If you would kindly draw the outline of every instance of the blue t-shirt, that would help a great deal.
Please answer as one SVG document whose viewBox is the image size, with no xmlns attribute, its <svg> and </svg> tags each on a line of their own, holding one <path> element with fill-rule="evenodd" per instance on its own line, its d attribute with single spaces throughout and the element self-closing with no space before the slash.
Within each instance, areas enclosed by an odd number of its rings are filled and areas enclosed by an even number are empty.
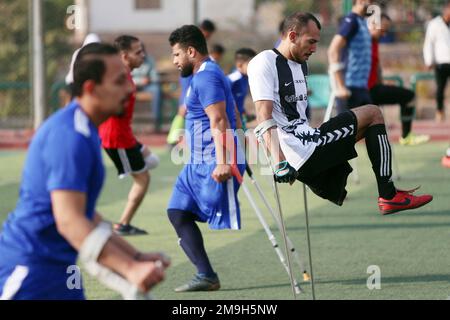
<svg viewBox="0 0 450 320">
<path fill-rule="evenodd" d="M 185 104 L 185 100 L 186 94 L 193 76 L 192 75 L 190 76 L 184 77 L 180 77 L 179 80 L 179 84 L 181 88 L 181 93 L 179 99 L 179 106 L 181 106 Z"/>
<path fill-rule="evenodd" d="M 244 75 L 236 69 L 234 72 L 228 75 L 228 79 L 229 79 L 233 96 L 237 106 L 238 110 L 241 114 L 245 113 L 245 99 L 249 91 L 249 87 L 248 76 Z"/>
<path fill-rule="evenodd" d="M 0 236 L 0 264 L 43 264 L 62 263 L 70 265 L 75 264 L 77 255 L 75 250 L 57 231 L 51 203 L 50 193 L 55 190 L 66 190 L 82 192 L 86 194 L 86 215 L 89 220 L 94 218 L 96 201 L 100 193 L 104 179 L 104 169 L 102 159 L 100 138 L 96 127 L 89 119 L 77 103 L 73 101 L 48 119 L 37 132 L 32 141 L 29 148 L 23 171 L 19 197 L 15 210 L 9 214 Z"/>
<path fill-rule="evenodd" d="M 357 14 L 352 12 L 343 19 L 338 33 L 346 39 L 347 45 L 345 52 L 342 54 L 346 57 L 346 61 L 345 83 L 347 87 L 362 88 L 367 89 L 371 66 L 372 45 L 371 36 L 365 19 Z"/>
<path fill-rule="evenodd" d="M 191 163 L 199 164 L 204 162 L 209 163 L 215 162 L 215 145 L 211 134 L 210 125 L 210 121 L 205 111 L 208 106 L 221 102 L 225 102 L 226 106 L 226 111 L 231 130 L 236 128 L 235 109 L 235 105 L 228 78 L 224 74 L 219 65 L 218 65 L 208 58 L 194 75 L 191 81 L 190 86 L 186 95 L 185 103 L 187 107 L 186 124 L 186 135 L 191 154 Z"/>
</svg>

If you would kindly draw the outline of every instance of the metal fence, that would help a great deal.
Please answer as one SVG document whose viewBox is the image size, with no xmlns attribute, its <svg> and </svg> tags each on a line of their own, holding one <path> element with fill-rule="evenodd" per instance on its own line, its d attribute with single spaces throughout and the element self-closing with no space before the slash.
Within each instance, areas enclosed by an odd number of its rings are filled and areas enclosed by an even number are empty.
<svg viewBox="0 0 450 320">
<path fill-rule="evenodd" d="M 29 0 L 25 1 L 3 0 L 0 3 L 0 13 L 2 17 L 0 23 L 0 128 L 33 128 L 34 115 L 32 90 L 33 84 L 33 49 L 32 45 L 33 23 L 32 12 L 33 2 L 41 1 L 42 7 L 42 25 L 44 49 L 44 62 L 43 66 L 44 74 L 42 79 L 45 90 L 45 116 L 52 112 L 50 105 L 52 85 L 62 77 L 72 50 L 68 39 L 71 39 L 71 32 L 64 26 L 67 18 L 67 8 L 74 1 L 66 0 Z"/>
<path fill-rule="evenodd" d="M 45 88 L 45 115 L 51 114 L 59 105 L 64 98 L 63 82 L 73 50 L 79 45 L 74 43 L 73 30 L 69 30 L 66 24 L 69 17 L 68 9 L 74 4 L 76 0 L 0 0 L 0 7 L 0 93 L 0 128 L 33 128 L 35 112 L 34 113 L 32 92 L 33 84 L 32 69 L 33 55 L 32 38 L 33 31 L 32 6 L 38 2 L 42 3 L 44 58 L 43 68 L 45 75 L 42 80 Z M 418 44 L 423 39 L 426 21 L 439 12 L 445 0 L 420 1 L 416 0 L 378 0 L 378 5 L 392 16 L 395 24 L 395 40 Z M 348 12 L 351 7 L 351 0 L 284 0 L 279 2 L 285 5 L 284 15 L 293 10 L 310 11 L 319 16 L 323 22 L 321 45 L 326 48 L 337 30 L 338 18 Z M 224 41 L 231 51 L 238 44 L 244 43 L 255 48 L 265 48 L 273 44 L 274 39 L 266 39 L 267 44 L 257 46 L 263 39 L 254 36 L 254 30 L 243 30 L 233 35 L 227 35 Z M 315 60 L 316 67 L 313 62 L 312 69 L 316 73 L 327 69 L 326 57 L 317 56 Z M 259 5 L 270 0 L 255 0 L 255 6 Z M 229 64 L 233 61 L 230 53 Z"/>
</svg>

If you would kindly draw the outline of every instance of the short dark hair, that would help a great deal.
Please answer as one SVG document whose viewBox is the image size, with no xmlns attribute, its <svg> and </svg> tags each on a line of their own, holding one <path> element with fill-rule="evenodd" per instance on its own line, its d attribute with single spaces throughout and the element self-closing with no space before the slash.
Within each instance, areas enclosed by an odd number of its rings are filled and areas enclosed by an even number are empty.
<svg viewBox="0 0 450 320">
<path fill-rule="evenodd" d="M 72 87 L 72 95 L 79 98 L 83 93 L 83 85 L 86 81 L 91 80 L 98 84 L 100 84 L 106 71 L 106 65 L 103 58 L 106 56 L 118 55 L 118 50 L 114 46 L 103 43 L 91 43 L 82 48 L 78 53 L 74 65 L 73 74 L 74 72 L 74 81 Z"/>
<path fill-rule="evenodd" d="M 200 29 L 207 31 L 212 33 L 216 31 L 216 27 L 214 23 L 210 20 L 208 19 L 204 19 L 200 24 Z"/>
<path fill-rule="evenodd" d="M 185 25 L 179 28 L 172 32 L 169 38 L 170 45 L 173 46 L 178 43 L 184 50 L 191 46 L 196 49 L 199 53 L 203 55 L 207 55 L 208 51 L 207 47 L 206 40 L 200 29 L 194 25 Z"/>
<path fill-rule="evenodd" d="M 222 55 L 224 54 L 226 50 L 224 46 L 220 44 L 214 44 L 211 48 L 211 53 L 217 53 Z"/>
<path fill-rule="evenodd" d="M 114 42 L 114 46 L 120 51 L 127 51 L 131 49 L 131 47 L 134 42 L 138 42 L 139 40 L 138 38 L 130 35 L 120 35 L 122 36 L 117 37 Z"/>
<path fill-rule="evenodd" d="M 309 21 L 311 21 L 315 22 L 319 30 L 321 30 L 321 25 L 319 21 L 314 15 L 310 13 L 296 12 L 287 17 L 283 22 L 282 35 L 284 36 L 290 31 L 294 29 L 298 31 L 300 31 L 300 30 L 308 25 Z"/>
<path fill-rule="evenodd" d="M 256 56 L 256 52 L 253 49 L 249 48 L 240 48 L 242 49 L 238 49 L 235 54 L 235 60 L 238 61 L 242 61 L 246 62 L 251 60 L 252 58 Z"/>
</svg>

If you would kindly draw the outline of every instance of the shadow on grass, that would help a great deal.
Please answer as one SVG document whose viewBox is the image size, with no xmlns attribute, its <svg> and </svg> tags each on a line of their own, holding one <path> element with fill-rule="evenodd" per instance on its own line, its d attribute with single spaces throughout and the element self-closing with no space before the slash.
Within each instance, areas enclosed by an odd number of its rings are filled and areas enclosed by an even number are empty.
<svg viewBox="0 0 450 320">
<path fill-rule="evenodd" d="M 427 223 L 420 222 L 414 223 L 399 223 L 397 221 L 390 223 L 384 223 L 362 224 L 354 224 L 332 225 L 310 225 L 310 230 L 325 231 L 339 231 L 343 230 L 352 231 L 370 230 L 391 229 L 419 229 L 442 228 L 450 228 L 450 221 L 447 223 L 438 222 L 434 223 L 427 222 Z M 442 211 L 433 212 L 425 213 L 421 216 L 446 217 L 450 217 L 450 212 Z M 307 229 L 302 226 L 298 226 L 294 227 L 287 227 L 286 230 L 291 232 L 296 231 L 304 231 Z"/>
<path fill-rule="evenodd" d="M 399 276 L 387 277 L 383 276 L 381 279 L 382 283 L 407 283 L 430 282 L 439 282 L 450 281 L 450 274 L 429 274 L 431 275 Z M 320 284 L 336 284 L 351 285 L 355 285 L 366 284 L 368 278 L 361 278 L 359 279 L 336 280 L 324 281 L 316 280 L 315 283 Z"/>
<path fill-rule="evenodd" d="M 269 285 L 252 286 L 246 287 L 232 287 L 222 288 L 219 290 L 224 291 L 242 291 L 251 290 L 262 289 L 281 288 L 290 287 L 290 283 L 286 282 L 286 283 L 275 284 Z"/>
</svg>

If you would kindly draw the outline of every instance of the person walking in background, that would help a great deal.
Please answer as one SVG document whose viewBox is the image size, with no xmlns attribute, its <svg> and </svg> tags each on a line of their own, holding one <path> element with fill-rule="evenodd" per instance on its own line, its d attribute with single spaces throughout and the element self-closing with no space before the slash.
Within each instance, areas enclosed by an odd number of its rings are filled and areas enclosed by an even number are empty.
<svg viewBox="0 0 450 320">
<path fill-rule="evenodd" d="M 246 124 L 248 121 L 248 116 L 245 109 L 245 100 L 248 94 L 249 90 L 249 86 L 248 77 L 247 73 L 248 65 L 251 59 L 256 56 L 256 52 L 252 49 L 248 48 L 242 48 L 237 50 L 235 54 L 235 71 L 228 75 L 228 79 L 230 80 L 231 88 L 238 112 L 241 119 L 242 125 L 245 132 L 246 128 Z"/>
<path fill-rule="evenodd" d="M 137 92 L 145 92 L 150 93 L 151 97 L 151 105 L 153 117 L 155 122 L 160 121 L 162 116 L 162 96 L 160 78 L 159 74 L 157 70 L 156 65 L 154 58 L 147 53 L 144 46 L 144 52 L 145 56 L 144 61 L 141 66 L 133 70 L 131 74 L 134 82 L 137 88 Z"/>
<path fill-rule="evenodd" d="M 366 19 L 367 10 L 372 1 L 368 0 L 353 0 L 352 12 L 342 19 L 339 29 L 338 34 L 333 38 L 328 51 L 328 56 L 330 68 L 331 80 L 334 85 L 337 110 L 339 114 L 353 108 L 373 103 L 368 88 L 368 83 L 371 65 L 372 49 L 372 42 Z"/>
<path fill-rule="evenodd" d="M 413 104 L 415 96 L 414 91 L 397 86 L 383 84 L 382 70 L 379 55 L 379 41 L 388 31 L 391 25 L 391 19 L 386 14 L 382 14 L 381 19 L 381 25 L 378 25 L 376 19 L 370 19 L 369 28 L 372 38 L 372 62 L 368 85 L 373 103 L 377 105 L 388 105 L 399 104 L 402 124 L 402 135 L 399 140 L 399 144 L 409 146 L 425 143 L 431 138 L 426 135 L 416 135 L 411 132 L 412 124 L 415 112 L 415 108 Z"/>
<path fill-rule="evenodd" d="M 445 106 L 444 102 L 445 98 L 445 90 L 450 74 L 450 1 L 447 1 L 442 10 L 442 14 L 430 21 L 428 25 L 425 38 L 423 51 L 425 63 L 430 70 L 434 69 L 437 87 L 436 99 L 437 103 L 437 107 L 436 120 L 441 121 L 445 121 Z"/>
<path fill-rule="evenodd" d="M 226 50 L 224 46 L 220 44 L 215 44 L 211 47 L 210 54 L 210 58 L 215 62 L 220 65 L 223 59 Z"/>
<path fill-rule="evenodd" d="M 106 122 L 101 125 L 99 131 L 102 142 L 102 146 L 117 168 L 119 178 L 123 178 L 129 175 L 133 177 L 133 185 L 129 193 L 127 203 L 119 222 L 114 225 L 115 232 L 121 235 L 140 235 L 147 234 L 146 230 L 139 229 L 131 225 L 131 221 L 144 198 L 150 183 L 150 175 L 148 171 L 157 167 L 159 163 L 159 159 L 156 155 L 152 154 L 148 148 L 139 143 L 133 134 L 131 124 L 134 111 L 136 89 L 134 84 L 134 90 L 123 113 L 120 115 L 110 117 Z M 129 81 L 133 82 L 131 74 L 132 70 L 139 67 L 144 61 L 144 53 L 141 41 L 134 36 L 124 35 L 117 38 L 114 43 L 115 46 L 119 51 L 123 62 L 127 68 Z"/>
<path fill-rule="evenodd" d="M 204 19 L 200 24 L 199 27 L 207 42 L 208 41 L 211 40 L 210 39 L 217 30 L 216 26 L 214 22 L 208 19 Z"/>
</svg>

